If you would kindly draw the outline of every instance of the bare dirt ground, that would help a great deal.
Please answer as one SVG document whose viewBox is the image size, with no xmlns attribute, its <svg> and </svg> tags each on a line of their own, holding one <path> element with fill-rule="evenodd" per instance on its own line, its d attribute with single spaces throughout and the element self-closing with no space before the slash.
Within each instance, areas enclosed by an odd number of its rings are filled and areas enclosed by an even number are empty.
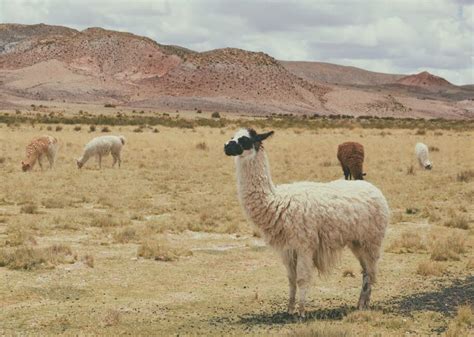
<svg viewBox="0 0 474 337">
<path fill-rule="evenodd" d="M 235 127 L 186 129 L 161 127 L 137 130 L 135 126 L 109 126 L 110 132 L 126 136 L 122 169 L 112 169 L 109 157 L 101 171 L 92 159 L 79 171 L 74 163 L 88 139 L 101 134 L 101 126 L 91 133 L 88 125 L 25 124 L 0 124 L 0 308 L 0 335 L 245 335 L 354 336 L 433 335 L 468 336 L 473 324 L 474 266 L 474 152 L 466 150 L 472 148 L 474 131 L 379 129 L 278 129 L 266 145 L 275 184 L 303 180 L 328 181 L 342 178 L 342 172 L 336 160 L 337 144 L 350 139 L 365 145 L 367 180 L 379 187 L 386 196 L 392 211 L 392 220 L 385 239 L 378 282 L 373 291 L 371 311 L 358 312 L 354 308 L 360 288 L 360 267 L 349 251 L 345 251 L 339 264 L 326 279 L 315 277 L 310 295 L 308 319 L 303 320 L 286 315 L 287 283 L 284 268 L 277 255 L 258 238 L 245 218 L 237 200 L 233 161 L 223 154 L 223 145 L 234 133 Z M 54 170 L 20 172 L 24 149 L 30 139 L 40 134 L 50 134 L 58 138 L 61 146 Z M 431 146 L 432 171 L 421 170 L 415 161 L 413 147 L 420 140 Z"/>
</svg>

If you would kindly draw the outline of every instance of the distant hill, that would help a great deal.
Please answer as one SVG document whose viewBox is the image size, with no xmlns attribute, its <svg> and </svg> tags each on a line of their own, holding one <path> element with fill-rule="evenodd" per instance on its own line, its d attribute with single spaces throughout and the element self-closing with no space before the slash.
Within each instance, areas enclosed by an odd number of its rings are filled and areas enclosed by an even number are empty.
<svg viewBox="0 0 474 337">
<path fill-rule="evenodd" d="M 344 66 L 335 64 L 320 62 L 288 61 L 280 61 L 287 69 L 296 75 L 307 80 L 321 83 L 353 85 L 374 85 L 394 83 L 405 75 L 389 74 L 381 73 L 369 71 L 355 67 L 349 66 Z"/>
<path fill-rule="evenodd" d="M 129 33 L 113 31 L 95 27 L 80 31 L 64 27 L 41 24 L 35 25 L 0 24 L 0 106 L 19 106 L 23 100 L 45 100 L 50 101 L 108 103 L 136 107 L 147 107 L 167 110 L 172 109 L 222 111 L 256 115 L 285 114 L 327 115 L 332 114 L 414 117 L 468 118 L 473 116 L 474 110 L 469 99 L 472 89 L 467 86 L 461 88 L 428 73 L 411 76 L 376 73 L 357 68 L 318 62 L 279 61 L 262 52 L 254 52 L 233 48 L 225 48 L 202 52 L 197 52 L 178 46 L 160 44 L 148 38 Z M 439 90 L 426 91 L 434 86 Z"/>
<path fill-rule="evenodd" d="M 423 72 L 416 74 L 403 77 L 399 79 L 396 83 L 409 86 L 414 86 L 426 88 L 433 88 L 438 89 L 444 87 L 444 88 L 449 87 L 455 86 L 443 78 L 438 76 L 433 75 L 426 71 Z"/>
</svg>

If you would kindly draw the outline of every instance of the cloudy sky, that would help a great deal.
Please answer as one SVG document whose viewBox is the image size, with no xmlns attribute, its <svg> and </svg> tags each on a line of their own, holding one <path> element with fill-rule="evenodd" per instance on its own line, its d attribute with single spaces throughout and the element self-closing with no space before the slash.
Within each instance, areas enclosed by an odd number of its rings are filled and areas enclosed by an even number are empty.
<svg viewBox="0 0 474 337">
<path fill-rule="evenodd" d="M 357 66 L 369 70 L 392 73 L 415 73 L 426 70 L 443 77 L 456 84 L 474 84 L 473 72 L 474 50 L 474 0 L 293 0 L 266 1 L 262 0 L 137 0 L 133 1 L 113 0 L 0 0 L 0 23 L 43 23 L 67 26 L 78 29 L 96 26 L 148 36 L 160 43 L 178 45 L 199 51 L 225 47 L 234 47 L 257 51 L 263 51 L 279 59 L 318 61 Z"/>
</svg>

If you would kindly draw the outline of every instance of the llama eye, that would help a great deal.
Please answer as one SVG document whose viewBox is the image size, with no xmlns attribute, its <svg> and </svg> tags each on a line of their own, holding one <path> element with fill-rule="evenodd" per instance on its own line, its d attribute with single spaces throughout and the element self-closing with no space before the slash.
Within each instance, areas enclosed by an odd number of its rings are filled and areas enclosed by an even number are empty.
<svg viewBox="0 0 474 337">
<path fill-rule="evenodd" d="M 239 145 L 245 150 L 250 150 L 252 148 L 253 144 L 253 143 L 250 138 L 243 136 L 245 137 L 240 137 L 238 140 Z"/>
</svg>

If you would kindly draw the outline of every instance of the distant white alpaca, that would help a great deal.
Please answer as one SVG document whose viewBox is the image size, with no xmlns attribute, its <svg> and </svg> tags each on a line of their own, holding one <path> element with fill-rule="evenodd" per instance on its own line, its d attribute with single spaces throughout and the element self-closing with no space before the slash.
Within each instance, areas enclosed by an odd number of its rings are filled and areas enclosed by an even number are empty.
<svg viewBox="0 0 474 337">
<path fill-rule="evenodd" d="M 417 143 L 415 146 L 415 153 L 419 163 L 421 167 L 425 168 L 426 169 L 431 170 L 433 166 L 431 161 L 429 159 L 429 150 L 427 145 L 423 143 Z"/>
<path fill-rule="evenodd" d="M 362 267 L 362 288 L 357 308 L 367 308 L 369 304 L 372 284 L 376 281 L 376 271 L 382 243 L 389 218 L 389 208 L 383 194 L 371 184 L 362 180 L 353 181 L 339 180 L 328 183 L 300 182 L 275 186 L 272 181 L 266 155 L 261 142 L 273 133 L 257 134 L 253 129 L 240 129 L 224 147 L 225 153 L 230 156 L 235 156 L 239 199 L 250 220 L 259 228 L 268 244 L 280 252 L 287 270 L 289 282 L 289 298 L 288 311 L 291 315 L 295 310 L 295 299 L 297 287 L 299 288 L 300 298 L 298 311 L 301 316 L 305 316 L 305 300 L 315 266 L 321 274 L 327 273 L 337 258 L 342 248 L 347 245 L 358 259 Z"/>
<path fill-rule="evenodd" d="M 119 136 L 108 135 L 106 136 L 101 136 L 94 138 L 85 146 L 83 155 L 78 159 L 76 160 L 78 168 L 82 168 L 83 165 L 88 161 L 90 157 L 95 156 L 98 158 L 99 168 L 101 167 L 102 156 L 106 156 L 110 153 L 113 158 L 113 167 L 118 162 L 119 168 L 121 165 L 121 156 L 120 156 L 122 148 L 125 143 L 125 137 Z"/>
</svg>

